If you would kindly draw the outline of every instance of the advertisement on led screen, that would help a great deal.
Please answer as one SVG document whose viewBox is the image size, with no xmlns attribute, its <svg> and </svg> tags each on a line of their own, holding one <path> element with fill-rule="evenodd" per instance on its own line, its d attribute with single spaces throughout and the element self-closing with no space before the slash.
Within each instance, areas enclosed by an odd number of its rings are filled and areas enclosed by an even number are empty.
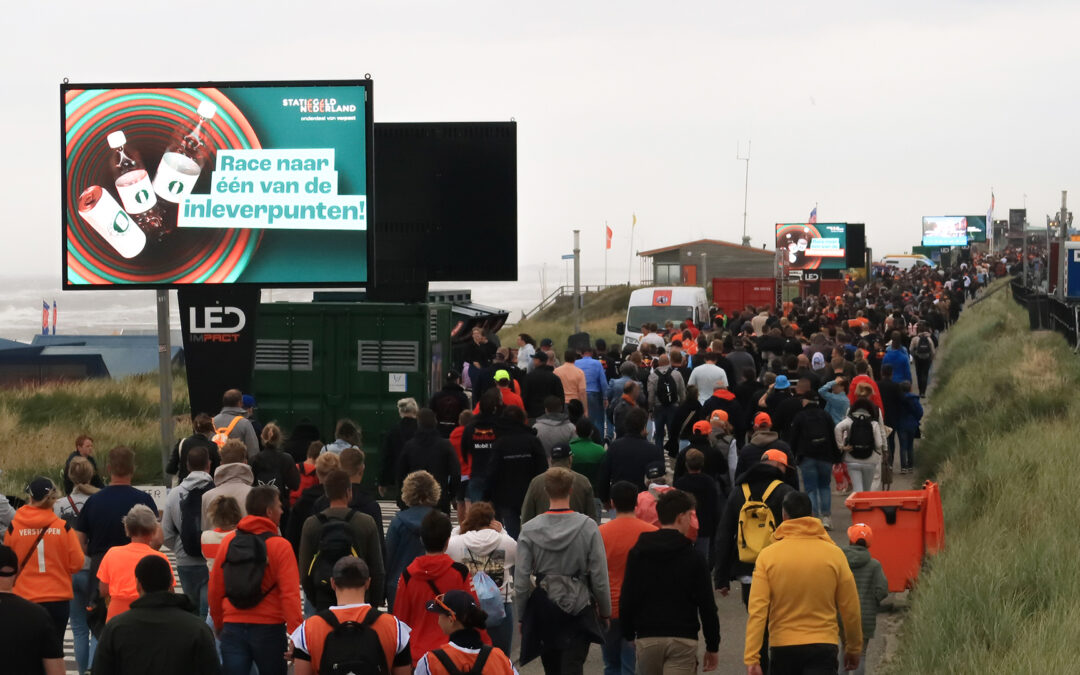
<svg viewBox="0 0 1080 675">
<path fill-rule="evenodd" d="M 922 246 L 966 246 L 968 242 L 968 222 L 966 216 L 943 216 L 939 217 L 922 217 Z"/>
<path fill-rule="evenodd" d="M 776 247 L 783 252 L 785 264 L 792 270 L 838 270 L 846 268 L 846 223 L 790 223 L 776 225 Z"/>
<path fill-rule="evenodd" d="M 206 284 L 245 284 L 263 286 L 363 285 L 368 281 L 371 168 L 371 81 L 317 83 L 242 83 L 213 86 L 156 85 L 145 87 L 112 87 L 70 84 L 62 86 L 64 288 L 139 287 L 172 287 Z"/>
</svg>

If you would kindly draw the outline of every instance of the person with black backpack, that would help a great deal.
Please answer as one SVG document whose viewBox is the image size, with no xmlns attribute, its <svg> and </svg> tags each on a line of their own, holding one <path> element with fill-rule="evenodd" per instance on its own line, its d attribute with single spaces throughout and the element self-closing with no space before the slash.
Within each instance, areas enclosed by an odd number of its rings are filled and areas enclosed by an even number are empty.
<svg viewBox="0 0 1080 675">
<path fill-rule="evenodd" d="M 287 521 L 289 509 L 289 494 L 300 487 L 300 477 L 298 469 L 290 456 L 281 449 L 283 438 L 281 430 L 274 422 L 270 422 L 263 428 L 260 438 L 263 447 L 250 464 L 254 477 L 254 485 L 269 485 L 278 489 L 281 494 L 282 504 L 285 509 L 284 517 Z"/>
<path fill-rule="evenodd" d="M 279 490 L 269 486 L 256 486 L 247 494 L 245 506 L 248 515 L 241 520 L 237 528 L 222 540 L 210 574 L 208 598 L 215 631 L 220 637 L 223 672 L 227 675 L 250 675 L 253 663 L 261 675 L 287 675 L 287 663 L 282 657 L 287 648 L 287 635 L 296 630 L 302 622 L 298 569 L 291 545 L 278 532 L 282 509 Z"/>
<path fill-rule="evenodd" d="M 289 648 L 293 661 L 294 675 L 309 675 L 339 673 L 406 675 L 412 674 L 410 648 L 410 627 L 391 614 L 380 612 L 368 595 L 372 580 L 367 564 L 359 558 L 346 555 L 332 566 L 330 585 L 337 598 L 337 606 L 322 611 L 306 620 L 290 636 Z"/>
<path fill-rule="evenodd" d="M 925 398 L 927 392 L 929 373 L 937 348 L 934 338 L 927 323 L 923 321 L 918 323 L 918 334 L 912 338 L 909 349 L 914 358 L 919 394 L 920 398 Z"/>
<path fill-rule="evenodd" d="M 647 383 L 648 399 L 648 405 L 653 417 L 655 426 L 654 441 L 659 448 L 663 451 L 665 443 L 665 436 L 679 406 L 685 398 L 685 385 L 682 374 L 671 364 L 667 355 L 661 355 L 657 360 L 657 365 L 649 375 Z"/>
<path fill-rule="evenodd" d="M 477 604 L 471 595 L 463 591 L 451 590 L 435 598 L 426 604 L 426 611 L 437 614 L 439 626 L 449 639 L 445 645 L 427 652 L 417 663 L 415 675 L 517 675 L 517 671 L 506 653 L 497 647 L 484 644 L 480 632 L 486 625 L 487 615 Z"/>
<path fill-rule="evenodd" d="M 844 454 L 843 458 L 851 475 L 853 491 L 858 492 L 870 490 L 882 455 L 886 447 L 886 438 L 879 411 L 868 398 L 860 397 L 852 404 L 847 417 L 835 426 L 835 440 L 837 445 Z"/>
<path fill-rule="evenodd" d="M 831 472 L 833 464 L 840 460 L 835 438 L 835 427 L 831 415 L 821 407 L 816 399 L 804 400 L 804 406 L 793 418 L 789 433 L 790 444 L 802 475 L 804 490 L 811 499 L 813 517 L 819 518 L 826 529 L 831 531 Z"/>
<path fill-rule="evenodd" d="M 317 611 L 323 611 L 338 603 L 332 588 L 332 570 L 339 559 L 349 556 L 355 556 L 365 561 L 369 570 L 373 589 L 367 596 L 376 605 L 382 604 L 385 585 L 385 574 L 378 529 L 372 517 L 349 506 L 353 494 L 349 475 L 343 470 L 332 470 L 322 483 L 329 503 L 329 508 L 309 517 L 303 525 L 299 553 L 299 567 L 301 571 L 301 585 L 308 600 Z"/>
<path fill-rule="evenodd" d="M 162 527 L 165 545 L 175 553 L 178 574 L 184 593 L 198 610 L 204 620 L 208 611 L 207 590 L 209 570 L 201 552 L 202 518 L 202 496 L 215 487 L 214 481 L 210 474 L 210 459 L 208 449 L 202 445 L 192 447 L 186 451 L 186 475 L 181 484 L 169 492 L 162 515 Z"/>
</svg>

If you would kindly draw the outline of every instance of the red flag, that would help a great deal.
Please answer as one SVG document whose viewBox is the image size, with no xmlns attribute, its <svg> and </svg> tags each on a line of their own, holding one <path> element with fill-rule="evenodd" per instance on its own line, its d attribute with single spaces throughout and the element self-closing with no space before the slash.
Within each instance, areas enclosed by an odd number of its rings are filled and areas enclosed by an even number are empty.
<svg viewBox="0 0 1080 675">
<path fill-rule="evenodd" d="M 51 323 L 52 333 L 54 335 L 56 334 L 57 314 L 57 305 L 55 299 L 52 304 L 52 319 Z"/>
<path fill-rule="evenodd" d="M 606 225 L 606 249 L 610 249 L 612 244 L 613 231 L 611 227 Z"/>
<path fill-rule="evenodd" d="M 42 335 L 48 335 L 49 306 L 47 302 L 43 299 L 42 322 Z"/>
</svg>

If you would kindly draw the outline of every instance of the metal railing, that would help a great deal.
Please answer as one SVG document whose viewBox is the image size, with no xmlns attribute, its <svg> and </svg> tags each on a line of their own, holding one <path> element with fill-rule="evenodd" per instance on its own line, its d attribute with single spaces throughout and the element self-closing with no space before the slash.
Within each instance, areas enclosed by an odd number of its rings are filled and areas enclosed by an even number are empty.
<svg viewBox="0 0 1080 675">
<path fill-rule="evenodd" d="M 540 303 L 527 312 L 523 312 L 521 319 L 524 320 L 549 307 L 554 304 L 560 299 L 566 297 L 571 297 L 575 294 L 573 285 L 564 285 L 557 288 L 546 296 Z M 627 286 L 625 284 L 611 284 L 607 285 L 581 285 L 580 290 L 583 298 L 590 293 L 597 293 L 610 288 L 621 287 Z"/>
<path fill-rule="evenodd" d="M 1026 287 L 1021 277 L 1013 278 L 1009 285 L 1013 297 L 1016 302 L 1028 310 L 1030 330 L 1054 330 L 1061 333 L 1076 350 L 1080 350 L 1080 304 L 1061 300 L 1053 295 L 1047 294 L 1045 289 Z"/>
</svg>

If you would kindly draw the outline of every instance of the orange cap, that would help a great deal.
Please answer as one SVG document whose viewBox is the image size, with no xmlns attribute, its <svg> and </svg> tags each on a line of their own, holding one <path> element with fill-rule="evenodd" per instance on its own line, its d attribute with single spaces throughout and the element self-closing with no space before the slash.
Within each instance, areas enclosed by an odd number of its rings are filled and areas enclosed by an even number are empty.
<svg viewBox="0 0 1080 675">
<path fill-rule="evenodd" d="M 707 421 L 698 421 L 693 425 L 692 430 L 696 433 L 700 433 L 704 435 L 708 435 L 712 430 L 711 424 Z"/>
<path fill-rule="evenodd" d="M 754 418 L 753 422 L 755 427 L 766 426 L 771 426 L 772 422 L 771 418 L 766 412 L 762 412 L 757 414 Z"/>
<path fill-rule="evenodd" d="M 787 454 L 781 450 L 775 449 L 769 449 L 761 456 L 761 461 L 775 461 L 787 467 L 788 465 Z"/>
<path fill-rule="evenodd" d="M 727 412 L 721 409 L 717 409 L 712 412 L 710 416 L 710 421 L 722 421 L 726 422 L 729 420 L 729 416 Z"/>
<path fill-rule="evenodd" d="M 854 544 L 860 540 L 865 541 L 865 546 L 870 547 L 872 541 L 873 533 L 871 527 L 864 523 L 857 523 L 849 527 L 847 531 L 848 538 L 850 543 Z"/>
</svg>

